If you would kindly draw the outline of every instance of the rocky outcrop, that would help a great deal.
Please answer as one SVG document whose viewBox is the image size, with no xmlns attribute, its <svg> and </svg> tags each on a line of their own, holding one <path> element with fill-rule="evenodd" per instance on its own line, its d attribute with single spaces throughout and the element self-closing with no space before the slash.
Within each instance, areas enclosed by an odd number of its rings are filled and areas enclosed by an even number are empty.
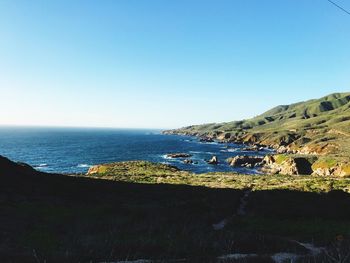
<svg viewBox="0 0 350 263">
<path fill-rule="evenodd" d="M 174 153 L 170 154 L 167 154 L 166 157 L 169 158 L 187 158 L 192 156 L 191 154 L 183 153 Z"/>
<path fill-rule="evenodd" d="M 280 173 L 284 174 L 297 175 L 309 175 L 312 173 L 311 164 L 306 158 L 301 157 L 299 158 L 287 158 L 289 159 L 285 161 L 281 167 Z"/>
<path fill-rule="evenodd" d="M 217 138 L 218 140 L 223 141 L 228 141 L 231 137 L 231 133 L 223 132 L 221 133 L 217 136 Z"/>
<path fill-rule="evenodd" d="M 350 176 L 350 163 L 348 162 L 340 161 L 336 159 L 322 157 L 312 156 L 281 154 L 276 155 L 268 155 L 264 157 L 263 161 L 262 161 L 264 165 L 261 169 L 262 172 L 272 174 L 299 175 L 331 176 L 344 177 Z"/>
<path fill-rule="evenodd" d="M 334 174 L 335 169 L 333 168 L 317 168 L 314 170 L 313 171 L 312 175 L 321 176 L 330 176 Z"/>
<path fill-rule="evenodd" d="M 244 167 L 242 166 L 249 167 L 253 167 L 259 165 L 261 165 L 262 160 L 263 162 L 263 157 L 259 156 L 249 156 L 245 155 L 243 156 L 237 156 L 230 158 L 227 159 L 227 163 L 228 162 L 230 166 L 239 167 Z"/>
<path fill-rule="evenodd" d="M 345 177 L 350 176 L 350 163 L 344 162 L 345 163 L 340 163 L 335 160 L 331 159 L 321 159 L 317 161 L 312 165 L 313 172 L 312 175 L 323 176 L 332 176 Z"/>
<path fill-rule="evenodd" d="M 95 166 L 91 166 L 88 171 L 87 174 L 87 175 L 96 174 L 100 172 L 100 168 L 103 166 L 100 165 L 93 165 Z"/>
<path fill-rule="evenodd" d="M 299 157 L 284 155 L 276 155 L 274 156 L 266 156 L 263 160 L 264 165 L 261 170 L 266 173 L 276 174 L 276 173 L 288 175 L 310 175 L 313 173 L 312 164 L 314 160 L 307 158 L 303 157 Z"/>
<path fill-rule="evenodd" d="M 217 156 L 214 156 L 209 160 L 206 162 L 209 164 L 215 165 L 218 164 L 218 160 Z"/>
<path fill-rule="evenodd" d="M 210 137 L 200 137 L 199 141 L 202 142 L 214 142 L 214 139 Z"/>
<path fill-rule="evenodd" d="M 241 148 L 241 151 L 263 151 L 265 148 L 263 146 L 257 145 L 253 145 L 249 147 L 245 147 Z"/>
</svg>

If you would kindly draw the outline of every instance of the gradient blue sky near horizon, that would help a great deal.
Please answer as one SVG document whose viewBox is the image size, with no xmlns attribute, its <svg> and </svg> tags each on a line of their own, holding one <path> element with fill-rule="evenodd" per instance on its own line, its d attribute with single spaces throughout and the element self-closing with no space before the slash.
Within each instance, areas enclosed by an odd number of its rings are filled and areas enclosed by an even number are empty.
<svg viewBox="0 0 350 263">
<path fill-rule="evenodd" d="M 350 16 L 340 10 L 326 0 L 226 0 L 181 0 L 173 1 L 169 0 L 35 1 L 0 0 L 0 124 L 11 125 L 80 126 L 146 128 L 173 128 L 194 124 L 235 120 L 252 117 L 274 106 L 320 97 L 330 93 L 350 91 Z M 345 8 L 350 9 L 350 0 L 336 0 Z"/>
</svg>

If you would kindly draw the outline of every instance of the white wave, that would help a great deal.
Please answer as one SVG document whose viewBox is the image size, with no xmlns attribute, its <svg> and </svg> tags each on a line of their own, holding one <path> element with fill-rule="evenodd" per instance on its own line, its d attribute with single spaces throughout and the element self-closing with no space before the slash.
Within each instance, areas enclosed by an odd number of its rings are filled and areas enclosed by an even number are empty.
<svg viewBox="0 0 350 263">
<path fill-rule="evenodd" d="M 43 170 L 48 169 L 48 165 L 45 163 L 41 163 L 43 164 L 35 165 L 34 164 L 34 168 L 39 170 Z"/>
<path fill-rule="evenodd" d="M 82 168 L 89 168 L 93 165 L 85 164 L 78 164 L 77 167 Z"/>
<path fill-rule="evenodd" d="M 240 150 L 237 148 L 228 148 L 230 149 L 225 149 L 219 151 L 221 152 L 236 152 Z"/>
<path fill-rule="evenodd" d="M 198 154 L 202 153 L 203 152 L 197 151 L 188 151 L 191 153 Z"/>
<path fill-rule="evenodd" d="M 173 159 L 171 158 L 166 154 L 161 156 L 163 157 L 161 158 L 166 159 Z"/>
<path fill-rule="evenodd" d="M 235 152 L 239 150 L 240 149 L 234 148 L 230 148 L 232 149 L 227 149 L 227 152 Z"/>
</svg>

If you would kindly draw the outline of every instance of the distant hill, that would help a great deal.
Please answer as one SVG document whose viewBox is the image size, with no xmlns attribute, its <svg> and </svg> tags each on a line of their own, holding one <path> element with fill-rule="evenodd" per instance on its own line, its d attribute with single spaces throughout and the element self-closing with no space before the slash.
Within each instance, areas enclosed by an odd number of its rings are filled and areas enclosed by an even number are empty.
<svg viewBox="0 0 350 263">
<path fill-rule="evenodd" d="M 335 93 L 318 99 L 314 99 L 288 105 L 281 105 L 273 108 L 262 114 L 250 119 L 221 123 L 215 123 L 191 126 L 164 132 L 170 134 L 180 134 L 193 135 L 212 138 L 225 141 L 243 142 L 247 143 L 267 145 L 276 148 L 284 147 L 286 151 L 304 153 L 327 154 L 336 154 L 346 157 L 350 157 L 348 147 L 350 144 L 350 93 Z"/>
</svg>

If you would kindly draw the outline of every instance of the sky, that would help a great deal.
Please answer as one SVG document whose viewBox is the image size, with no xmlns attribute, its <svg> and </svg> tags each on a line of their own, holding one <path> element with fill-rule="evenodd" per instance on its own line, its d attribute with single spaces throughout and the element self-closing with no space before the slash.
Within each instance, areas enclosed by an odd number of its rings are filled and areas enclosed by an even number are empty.
<svg viewBox="0 0 350 263">
<path fill-rule="evenodd" d="M 36 1 L 0 0 L 0 125 L 26 125 L 143 128 L 174 128 L 195 124 L 230 121 L 253 117 L 275 106 L 324 96 L 330 93 L 350 91 L 350 16 L 325 0 L 210 0 L 105 0 L 97 1 L 79 0 Z M 339 4 L 350 11 L 350 0 L 333 0 Z"/>
</svg>

